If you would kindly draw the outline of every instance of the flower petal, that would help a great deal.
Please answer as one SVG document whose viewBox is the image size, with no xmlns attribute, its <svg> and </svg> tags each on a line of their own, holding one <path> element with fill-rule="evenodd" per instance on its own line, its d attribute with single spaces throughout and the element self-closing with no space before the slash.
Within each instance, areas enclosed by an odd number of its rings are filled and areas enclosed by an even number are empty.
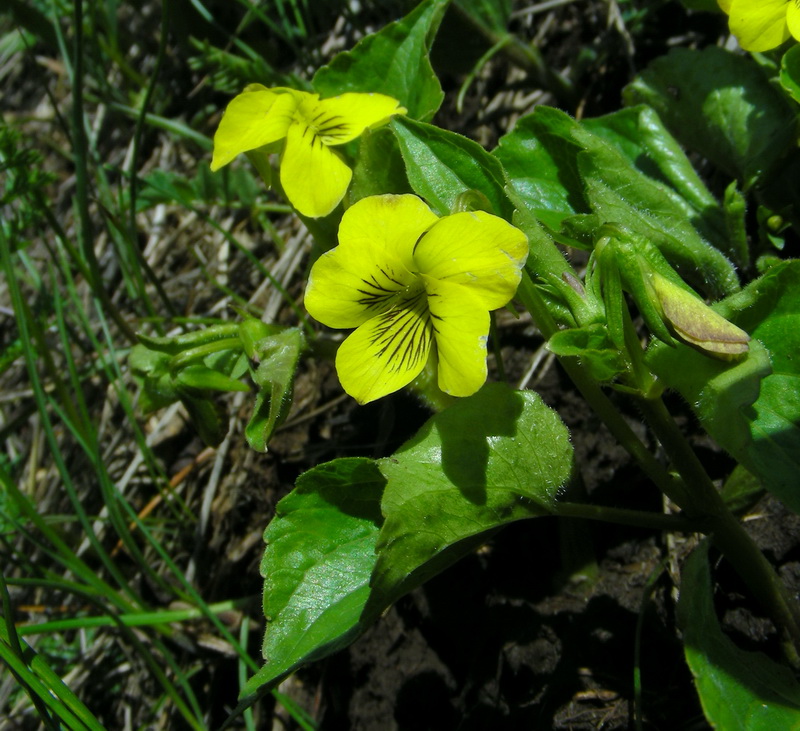
<svg viewBox="0 0 800 731">
<path fill-rule="evenodd" d="M 465 397 L 473 394 L 485 383 L 487 375 L 486 355 L 490 320 L 487 309 L 471 290 L 459 284 L 438 280 L 422 275 L 428 295 L 428 302 L 438 357 L 438 384 L 443 391 L 456 397 Z"/>
<path fill-rule="evenodd" d="M 344 213 L 339 230 L 340 245 L 349 251 L 358 251 L 367 246 L 372 245 L 386 252 L 388 256 L 398 259 L 409 271 L 414 269 L 412 254 L 414 246 L 422 234 L 437 222 L 438 218 L 421 199 L 413 195 L 390 195 L 372 196 L 359 200 Z"/>
<path fill-rule="evenodd" d="M 427 299 L 424 290 L 420 288 L 411 298 L 405 300 L 398 306 L 369 320 L 358 327 L 341 345 L 336 355 L 336 369 L 344 390 L 362 404 L 375 400 L 406 386 L 422 371 L 429 356 L 433 337 L 433 330 L 427 307 Z"/>
<path fill-rule="evenodd" d="M 286 137 L 286 144 L 280 167 L 280 181 L 286 196 L 295 208 L 303 215 L 314 218 L 329 215 L 344 197 L 352 176 L 350 168 L 308 127 L 299 123 L 294 123 L 289 127 Z"/>
<path fill-rule="evenodd" d="M 346 143 L 361 135 L 365 129 L 386 124 L 392 115 L 406 113 L 405 108 L 401 107 L 398 101 L 388 96 L 375 93 L 346 93 L 339 96 L 319 101 L 313 111 L 313 118 L 308 120 L 327 145 L 338 145 Z"/>
<path fill-rule="evenodd" d="M 737 38 L 742 48 L 747 51 L 758 52 L 769 50 L 781 45 L 790 35 L 787 23 L 787 9 L 794 1 L 780 0 L 733 0 L 730 9 L 730 30 Z"/>
<path fill-rule="evenodd" d="M 229 104 L 214 136 L 214 150 L 210 169 L 214 171 L 229 163 L 237 155 L 277 141 L 285 137 L 298 102 L 292 93 L 276 93 L 264 87 L 251 85 L 242 93 L 236 96 Z"/>
<path fill-rule="evenodd" d="M 312 266 L 305 294 L 305 306 L 310 315 L 327 326 L 337 328 L 350 328 L 357 327 L 371 318 L 393 307 L 402 293 L 414 285 L 416 277 L 405 268 L 400 261 L 369 241 L 364 246 L 357 249 L 344 249 L 338 246 L 322 255 Z"/>
<path fill-rule="evenodd" d="M 521 279 L 521 270 L 528 253 L 528 240 L 521 231 L 500 218 L 481 211 L 459 213 L 443 218 L 420 239 L 414 252 L 414 260 L 419 271 L 433 278 L 463 285 L 469 288 L 489 310 L 504 306 L 514 295 Z"/>
<path fill-rule="evenodd" d="M 788 27 L 791 34 L 796 40 L 800 41 L 800 5 L 796 2 L 790 2 L 788 6 L 786 18 Z"/>
</svg>

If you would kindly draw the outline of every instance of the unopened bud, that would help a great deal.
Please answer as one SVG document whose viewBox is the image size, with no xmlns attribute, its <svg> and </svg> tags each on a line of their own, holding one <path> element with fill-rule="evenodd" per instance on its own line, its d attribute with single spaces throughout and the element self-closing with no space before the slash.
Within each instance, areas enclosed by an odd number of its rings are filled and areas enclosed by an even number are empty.
<svg viewBox="0 0 800 731">
<path fill-rule="evenodd" d="M 714 357 L 725 360 L 733 360 L 745 354 L 749 349 L 750 336 L 744 331 L 718 314 L 699 298 L 656 272 L 651 272 L 651 282 L 662 310 L 664 320 L 678 339 Z"/>
</svg>

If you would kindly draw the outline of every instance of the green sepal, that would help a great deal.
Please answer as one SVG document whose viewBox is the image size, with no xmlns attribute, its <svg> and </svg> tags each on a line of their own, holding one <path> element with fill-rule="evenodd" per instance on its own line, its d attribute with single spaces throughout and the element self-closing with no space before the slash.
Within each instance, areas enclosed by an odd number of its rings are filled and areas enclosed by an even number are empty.
<svg viewBox="0 0 800 731">
<path fill-rule="evenodd" d="M 760 479 L 765 488 L 777 496 L 793 511 L 800 513 L 800 492 L 797 480 L 800 462 L 800 365 L 796 356 L 800 349 L 800 261 L 784 261 L 774 266 L 739 293 L 713 305 L 715 311 L 751 335 L 749 351 L 741 361 L 731 364 L 705 357 L 682 345 L 672 350 L 653 343 L 647 354 L 648 364 L 666 386 L 677 390 L 692 407 L 706 431 L 741 464 Z"/>
<path fill-rule="evenodd" d="M 577 357 L 583 365 L 598 382 L 610 382 L 627 371 L 627 364 L 622 352 L 612 340 L 607 327 L 599 323 L 582 327 L 563 330 L 554 334 L 547 342 L 548 349 L 559 357 L 570 356 Z"/>
<path fill-rule="evenodd" d="M 750 260 L 745 217 L 746 213 L 746 200 L 738 188 L 737 181 L 734 180 L 729 184 L 724 193 L 723 206 L 727 239 L 729 243 L 726 252 L 734 263 L 741 267 L 747 266 Z"/>
<path fill-rule="evenodd" d="M 282 327 L 266 323 L 253 317 L 247 317 L 238 326 L 238 335 L 240 340 L 245 354 L 251 360 L 260 360 L 259 349 L 262 342 L 267 338 L 282 331 Z"/>
</svg>

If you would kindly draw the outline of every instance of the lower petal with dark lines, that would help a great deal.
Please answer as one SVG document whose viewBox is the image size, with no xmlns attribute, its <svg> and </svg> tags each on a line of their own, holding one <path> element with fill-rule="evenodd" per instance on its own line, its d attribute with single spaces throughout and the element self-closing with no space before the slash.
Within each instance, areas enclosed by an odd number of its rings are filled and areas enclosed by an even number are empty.
<svg viewBox="0 0 800 731">
<path fill-rule="evenodd" d="M 340 346 L 336 359 L 336 367 L 344 390 L 360 403 L 364 404 L 401 389 L 415 379 L 423 369 L 428 358 L 433 338 L 433 328 L 428 310 L 426 294 L 422 291 L 408 299 L 401 301 L 400 305 L 360 325 Z"/>
</svg>

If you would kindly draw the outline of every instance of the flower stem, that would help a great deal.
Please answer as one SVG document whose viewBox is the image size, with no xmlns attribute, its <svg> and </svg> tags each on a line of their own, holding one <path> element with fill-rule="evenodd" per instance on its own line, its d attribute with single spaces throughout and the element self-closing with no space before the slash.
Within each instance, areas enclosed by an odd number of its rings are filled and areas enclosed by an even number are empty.
<svg viewBox="0 0 800 731">
<path fill-rule="evenodd" d="M 793 666 L 800 667 L 800 615 L 775 571 L 739 522 L 728 509 L 697 456 L 680 431 L 660 398 L 640 398 L 636 400 L 646 420 L 663 447 L 679 477 L 674 479 L 644 446 L 594 380 L 585 372 L 576 359 L 563 357 L 558 360 L 584 397 L 624 448 L 633 456 L 648 477 L 685 512 L 695 529 L 709 535 L 769 614 L 783 635 L 784 653 Z M 526 271 L 517 294 L 546 339 L 559 329 Z"/>
<path fill-rule="evenodd" d="M 708 527 L 703 532 L 708 533 L 714 542 L 767 611 L 783 635 L 784 651 L 789 661 L 796 667 L 800 666 L 800 614 L 774 569 L 736 518 L 727 507 L 697 456 L 678 428 L 661 399 L 639 399 L 638 404 L 645 418 L 659 440 L 673 465 L 690 489 L 676 501 L 690 517 L 701 516 Z"/>
<path fill-rule="evenodd" d="M 595 520 L 618 524 L 657 530 L 662 530 L 688 532 L 694 532 L 698 530 L 697 522 L 680 516 L 621 508 L 616 508 L 586 503 L 574 503 L 558 501 L 554 509 L 555 514 L 559 517 Z"/>
<path fill-rule="evenodd" d="M 610 430 L 612 434 L 637 462 L 648 477 L 669 497 L 673 498 L 681 487 L 647 449 L 599 386 L 580 365 L 576 358 L 563 357 L 558 360 L 566 372 L 586 400 Z M 524 272 L 517 296 L 529 311 L 535 323 L 545 338 L 549 339 L 559 329 L 527 272 Z"/>
</svg>

